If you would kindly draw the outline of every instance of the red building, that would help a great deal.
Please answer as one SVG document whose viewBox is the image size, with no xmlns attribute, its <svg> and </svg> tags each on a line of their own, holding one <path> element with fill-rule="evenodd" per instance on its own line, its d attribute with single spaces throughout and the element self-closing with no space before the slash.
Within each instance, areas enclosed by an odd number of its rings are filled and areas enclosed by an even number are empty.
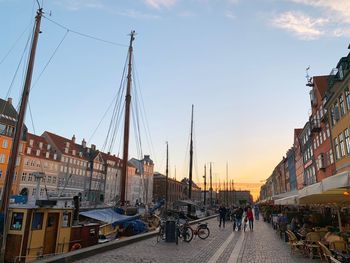
<svg viewBox="0 0 350 263">
<path fill-rule="evenodd" d="M 323 99 L 328 86 L 328 76 L 314 76 L 307 85 L 313 89 L 310 92 L 310 98 L 312 113 L 309 120 L 310 124 L 312 145 L 316 167 L 316 181 L 319 182 L 323 179 L 332 175 L 335 174 L 335 165 L 333 153 L 331 145 L 330 132 L 329 122 L 327 120 L 327 116 L 326 111 L 324 107 L 324 103 Z"/>
</svg>

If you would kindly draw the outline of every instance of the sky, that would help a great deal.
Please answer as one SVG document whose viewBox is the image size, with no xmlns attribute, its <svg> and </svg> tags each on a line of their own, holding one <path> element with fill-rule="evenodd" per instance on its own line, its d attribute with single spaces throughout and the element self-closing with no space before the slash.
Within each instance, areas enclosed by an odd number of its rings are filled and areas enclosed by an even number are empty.
<svg viewBox="0 0 350 263">
<path fill-rule="evenodd" d="M 137 87 L 142 95 L 143 114 L 146 124 L 140 128 L 142 136 L 142 153 L 151 155 L 157 171 L 165 173 L 166 141 L 169 145 L 170 176 L 179 179 L 188 175 L 191 105 L 194 104 L 194 181 L 201 181 L 204 173 L 204 164 L 212 163 L 214 180 L 222 182 L 226 176 L 238 183 L 259 183 L 266 179 L 292 145 L 294 128 L 302 128 L 307 120 L 310 110 L 309 91 L 305 84 L 306 68 L 310 66 L 309 76 L 329 74 L 341 57 L 347 55 L 350 35 L 350 0 L 136 0 L 130 1 L 110 0 L 43 0 L 44 15 L 37 50 L 30 102 L 32 118 L 27 114 L 26 121 L 29 131 L 38 134 L 47 130 L 69 138 L 74 134 L 79 142 L 84 138 L 101 149 L 105 140 L 112 111 L 108 109 L 119 88 L 129 42 L 129 33 L 134 29 L 137 33 L 134 43 L 134 56 L 137 73 Z M 17 106 L 22 86 L 26 59 L 19 63 L 33 24 L 36 2 L 31 0 L 0 0 L 0 98 L 12 97 Z M 130 138 L 130 157 L 138 157 L 134 137 Z M 122 157 L 121 145 L 118 138 L 112 152 Z M 70 29 L 69 33 L 57 23 Z M 19 64 L 18 74 L 13 77 Z M 89 38 L 82 35 L 94 36 Z"/>
</svg>

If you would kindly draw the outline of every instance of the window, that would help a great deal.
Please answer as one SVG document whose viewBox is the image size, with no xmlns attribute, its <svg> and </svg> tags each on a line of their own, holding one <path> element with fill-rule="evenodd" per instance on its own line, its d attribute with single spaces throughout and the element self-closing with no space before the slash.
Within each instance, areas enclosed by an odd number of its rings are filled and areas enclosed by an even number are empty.
<svg viewBox="0 0 350 263">
<path fill-rule="evenodd" d="M 7 149 L 8 147 L 8 140 L 6 139 L 4 139 L 2 145 L 3 148 Z"/>
<path fill-rule="evenodd" d="M 326 127 L 327 136 L 329 139 L 330 135 L 330 132 L 329 125 L 327 122 Z"/>
<path fill-rule="evenodd" d="M 43 143 L 41 142 L 39 142 L 39 148 L 42 149 L 43 145 Z"/>
<path fill-rule="evenodd" d="M 13 213 L 12 216 L 10 230 L 16 230 L 20 231 L 22 228 L 24 214 L 22 213 Z"/>
<path fill-rule="evenodd" d="M 40 156 L 40 150 L 37 150 L 36 152 L 36 156 Z"/>
<path fill-rule="evenodd" d="M 337 160 L 340 158 L 340 151 L 338 142 L 338 138 L 335 138 L 334 140 L 335 152 L 335 156 Z"/>
<path fill-rule="evenodd" d="M 32 148 L 33 146 L 33 140 L 32 139 L 29 141 L 29 144 Z"/>
<path fill-rule="evenodd" d="M 334 159 L 333 152 L 331 149 L 329 152 L 330 163 L 333 164 L 334 163 Z"/>
<path fill-rule="evenodd" d="M 346 128 L 344 132 L 345 136 L 345 142 L 346 144 L 347 154 L 350 154 L 350 143 L 349 132 L 348 127 L 347 130 Z"/>
<path fill-rule="evenodd" d="M 350 95 L 348 87 L 345 91 L 345 98 L 348 111 L 350 111 Z"/>
<path fill-rule="evenodd" d="M 34 212 L 33 214 L 32 225 L 32 227 L 31 225 L 32 230 L 38 230 L 42 229 L 44 213 L 40 212 Z"/>
<path fill-rule="evenodd" d="M 4 154 L 0 154 L 0 163 L 5 163 L 6 161 L 6 155 Z"/>
<path fill-rule="evenodd" d="M 52 180 L 52 183 L 55 184 L 56 182 L 56 177 L 54 176 Z"/>
<path fill-rule="evenodd" d="M 31 172 L 28 177 L 28 181 L 32 181 L 33 178 Z"/>
<path fill-rule="evenodd" d="M 62 227 L 70 227 L 71 217 L 71 213 L 66 211 L 64 211 L 62 215 Z"/>
<path fill-rule="evenodd" d="M 32 196 L 34 196 L 36 193 L 36 188 L 33 188 Z"/>
<path fill-rule="evenodd" d="M 340 111 L 340 115 L 343 116 L 345 115 L 345 111 L 344 98 L 342 94 L 339 98 Z"/>
<path fill-rule="evenodd" d="M 23 174 L 21 178 L 21 181 L 25 181 L 26 180 L 26 176 Z"/>
<path fill-rule="evenodd" d="M 49 154 L 51 153 L 47 152 L 46 153 L 46 158 L 49 158 Z"/>
<path fill-rule="evenodd" d="M 343 134 L 341 132 L 339 135 L 339 141 L 341 152 L 341 157 L 345 156 L 345 147 L 343 138 Z"/>
</svg>

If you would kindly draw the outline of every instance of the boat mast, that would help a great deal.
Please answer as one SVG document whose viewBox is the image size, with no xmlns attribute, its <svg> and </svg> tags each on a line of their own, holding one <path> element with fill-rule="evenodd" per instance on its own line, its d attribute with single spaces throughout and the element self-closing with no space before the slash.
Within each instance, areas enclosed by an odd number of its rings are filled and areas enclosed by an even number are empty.
<svg viewBox="0 0 350 263">
<path fill-rule="evenodd" d="M 228 163 L 226 163 L 226 206 L 228 206 Z"/>
<path fill-rule="evenodd" d="M 203 175 L 204 181 L 204 207 L 206 204 L 206 165 L 204 165 L 204 177 Z"/>
<path fill-rule="evenodd" d="M 27 70 L 26 77 L 21 100 L 20 108 L 16 125 L 14 138 L 10 156 L 9 163 L 4 184 L 4 187 L 0 209 L 0 213 L 4 215 L 4 219 L 3 240 L 1 248 L 1 259 L 3 259 L 5 250 L 6 243 L 7 225 L 7 219 L 9 203 L 9 199 L 11 192 L 12 185 L 14 177 L 18 151 L 23 129 L 23 124 L 29 96 L 33 70 L 37 45 L 40 29 L 41 20 L 43 12 L 40 6 L 35 17 L 35 23 L 33 36 Z"/>
<path fill-rule="evenodd" d="M 190 143 L 190 159 L 189 176 L 189 191 L 188 196 L 191 201 L 192 195 L 192 179 L 193 161 L 193 113 L 194 105 L 192 104 L 191 122 L 191 126 Z"/>
<path fill-rule="evenodd" d="M 210 162 L 210 206 L 214 205 L 213 204 L 212 199 L 212 190 L 213 192 L 212 185 L 212 166 Z"/>
<path fill-rule="evenodd" d="M 130 34 L 129 55 L 128 73 L 127 78 L 127 88 L 125 100 L 125 113 L 124 132 L 123 155 L 123 164 L 121 178 L 121 206 L 124 206 L 125 204 L 126 199 L 125 195 L 126 191 L 126 183 L 128 163 L 129 140 L 130 117 L 131 92 L 132 76 L 132 55 L 133 49 L 132 44 L 135 38 L 135 31 L 133 30 Z"/>
<path fill-rule="evenodd" d="M 166 180 L 165 195 L 165 208 L 166 214 L 167 216 L 168 202 L 168 142 L 166 142 L 166 147 L 167 145 L 166 150 Z"/>
</svg>

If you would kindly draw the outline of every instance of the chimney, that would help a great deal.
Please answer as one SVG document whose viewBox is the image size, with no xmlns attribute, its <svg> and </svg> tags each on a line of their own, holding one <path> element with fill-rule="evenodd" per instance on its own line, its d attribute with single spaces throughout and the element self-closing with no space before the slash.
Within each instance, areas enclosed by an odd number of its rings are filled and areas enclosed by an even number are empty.
<svg viewBox="0 0 350 263">
<path fill-rule="evenodd" d="M 7 101 L 8 103 L 8 104 L 12 105 L 12 101 L 13 99 L 9 97 Z"/>
<path fill-rule="evenodd" d="M 72 140 L 73 143 L 75 143 L 76 139 L 75 135 L 73 135 Z"/>
<path fill-rule="evenodd" d="M 84 138 L 82 141 L 82 147 L 85 148 L 86 148 L 86 142 Z"/>
<path fill-rule="evenodd" d="M 92 144 L 91 145 L 91 150 L 95 151 L 96 149 L 96 145 Z"/>
</svg>

